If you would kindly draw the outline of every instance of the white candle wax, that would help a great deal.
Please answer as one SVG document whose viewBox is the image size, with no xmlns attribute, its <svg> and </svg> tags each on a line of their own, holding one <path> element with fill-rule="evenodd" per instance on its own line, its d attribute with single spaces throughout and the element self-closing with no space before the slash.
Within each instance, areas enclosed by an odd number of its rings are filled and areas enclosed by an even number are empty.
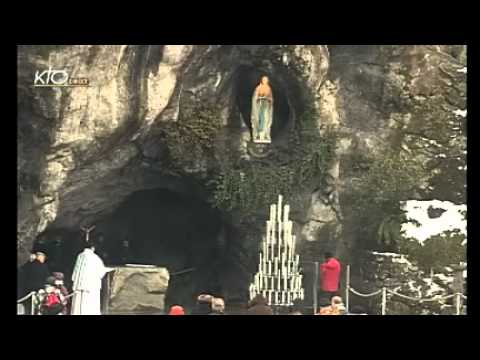
<svg viewBox="0 0 480 360">
<path fill-rule="evenodd" d="M 270 290 L 268 293 L 268 304 L 271 305 L 272 301 L 272 295 L 271 297 L 272 293 Z"/>
<path fill-rule="evenodd" d="M 278 222 L 281 222 L 282 203 L 283 198 L 282 195 L 279 195 L 278 200 L 278 204 L 277 209 L 278 213 L 277 216 Z"/>
<path fill-rule="evenodd" d="M 290 290 L 287 294 L 287 304 L 290 305 L 291 303 L 291 294 Z"/>
<path fill-rule="evenodd" d="M 270 260 L 268 263 L 268 275 L 271 275 L 272 273 L 272 265 Z"/>
<path fill-rule="evenodd" d="M 284 222 L 287 223 L 288 221 L 289 214 L 290 208 L 290 207 L 288 204 L 284 206 Z"/>
</svg>

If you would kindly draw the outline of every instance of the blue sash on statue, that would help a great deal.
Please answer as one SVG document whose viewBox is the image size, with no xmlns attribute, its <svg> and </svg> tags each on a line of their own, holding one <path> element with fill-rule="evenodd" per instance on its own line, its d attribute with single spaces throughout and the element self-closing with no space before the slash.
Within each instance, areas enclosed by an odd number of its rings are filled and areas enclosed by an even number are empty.
<svg viewBox="0 0 480 360">
<path fill-rule="evenodd" d="M 265 121 L 266 112 L 268 108 L 268 101 L 266 97 L 262 97 L 258 98 L 259 102 L 260 102 L 258 116 L 258 130 L 259 132 L 263 131 L 264 127 Z"/>
</svg>

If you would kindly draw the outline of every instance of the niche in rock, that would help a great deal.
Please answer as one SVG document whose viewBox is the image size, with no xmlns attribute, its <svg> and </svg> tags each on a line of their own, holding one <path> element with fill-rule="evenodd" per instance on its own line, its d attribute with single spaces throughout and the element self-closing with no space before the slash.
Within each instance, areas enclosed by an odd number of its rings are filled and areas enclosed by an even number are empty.
<svg viewBox="0 0 480 360">
<path fill-rule="evenodd" d="M 273 101 L 273 121 L 271 129 L 271 137 L 273 142 L 286 128 L 291 116 L 291 111 L 286 93 L 280 81 L 273 75 L 252 66 L 240 66 L 236 72 L 235 83 L 236 103 L 245 123 L 252 130 L 251 122 L 252 98 L 254 90 L 259 83 L 262 76 L 265 75 L 269 78 L 269 83 L 272 89 Z"/>
</svg>

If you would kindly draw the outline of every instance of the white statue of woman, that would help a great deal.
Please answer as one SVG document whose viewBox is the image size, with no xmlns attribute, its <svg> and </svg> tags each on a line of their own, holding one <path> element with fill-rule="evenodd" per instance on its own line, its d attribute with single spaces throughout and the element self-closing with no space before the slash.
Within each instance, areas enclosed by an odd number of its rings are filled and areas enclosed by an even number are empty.
<svg viewBox="0 0 480 360">
<path fill-rule="evenodd" d="M 271 128 L 273 117 L 273 98 L 272 91 L 268 83 L 269 81 L 267 76 L 262 76 L 260 83 L 256 88 L 253 95 L 252 104 L 251 122 L 252 124 L 252 141 L 255 143 L 271 143 Z"/>
</svg>

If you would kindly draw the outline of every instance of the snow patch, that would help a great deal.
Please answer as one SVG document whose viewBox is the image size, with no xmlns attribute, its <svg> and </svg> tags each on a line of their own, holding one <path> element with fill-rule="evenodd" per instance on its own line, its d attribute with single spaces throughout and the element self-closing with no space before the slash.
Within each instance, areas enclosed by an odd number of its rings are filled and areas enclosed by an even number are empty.
<svg viewBox="0 0 480 360">
<path fill-rule="evenodd" d="M 466 108 L 465 110 L 456 109 L 458 110 L 453 111 L 453 113 L 457 116 L 459 116 L 465 118 L 467 116 L 467 112 Z"/>
<path fill-rule="evenodd" d="M 395 253 L 387 252 L 372 252 L 373 255 L 383 256 L 394 257 L 399 257 L 403 256 L 403 255 Z"/>
<path fill-rule="evenodd" d="M 437 284 L 430 278 L 426 278 L 422 280 L 429 286 L 429 287 L 426 292 L 425 295 L 429 298 L 435 295 L 441 295 L 445 290 Z"/>
<path fill-rule="evenodd" d="M 452 283 L 453 281 L 453 277 L 451 276 L 446 276 L 445 274 L 441 273 L 437 274 L 435 274 L 434 277 L 435 278 L 446 284 Z"/>
<path fill-rule="evenodd" d="M 405 212 L 408 222 L 402 223 L 402 230 L 407 238 L 412 238 L 422 243 L 430 237 L 448 231 L 459 230 L 463 235 L 467 236 L 466 227 L 466 218 L 460 213 L 468 210 L 465 204 L 457 205 L 451 202 L 435 200 L 427 201 L 409 200 L 402 203 L 402 207 Z M 441 216 L 433 219 L 428 216 L 428 209 L 431 205 L 434 208 L 440 208 L 446 210 Z M 412 220 L 418 222 L 420 226 L 413 224 Z"/>
</svg>

